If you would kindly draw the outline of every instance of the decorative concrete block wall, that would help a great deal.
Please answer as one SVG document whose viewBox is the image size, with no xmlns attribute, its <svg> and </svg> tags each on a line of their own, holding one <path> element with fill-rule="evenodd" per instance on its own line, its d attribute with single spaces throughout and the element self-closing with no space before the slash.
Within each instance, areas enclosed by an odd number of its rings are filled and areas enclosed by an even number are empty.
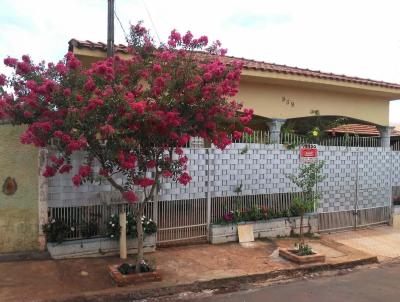
<svg viewBox="0 0 400 302">
<path fill-rule="evenodd" d="M 208 179 L 210 179 L 210 197 L 231 196 L 237 194 L 233 191 L 242 183 L 242 195 L 252 195 L 296 192 L 300 190 L 285 176 L 297 172 L 299 165 L 299 150 L 286 150 L 283 145 L 271 144 L 243 144 L 237 143 L 227 147 L 225 150 L 196 148 L 185 148 L 185 153 L 189 159 L 189 172 L 193 181 L 187 186 L 183 186 L 168 179 L 162 179 L 159 200 L 174 200 L 200 198 L 206 198 L 208 189 Z M 322 197 L 317 207 L 318 212 L 352 211 L 358 198 L 358 208 L 363 208 L 387 206 L 390 204 L 391 186 L 400 184 L 400 153 L 378 148 L 333 147 L 319 146 L 319 159 L 325 162 L 323 173 L 327 178 L 316 187 Z M 99 192 L 109 191 L 113 188 L 106 183 L 101 185 L 93 184 L 86 184 L 78 188 L 72 186 L 71 178 L 75 171 L 67 175 L 59 175 L 49 180 L 49 206 L 56 206 L 75 205 L 90 202 L 99 202 Z M 84 159 L 82 154 L 75 154 L 72 161 L 76 165 Z M 244 153 L 245 146 L 249 149 Z"/>
<path fill-rule="evenodd" d="M 391 174 L 392 186 L 400 186 L 400 151 L 393 151 L 391 152 L 390 161 L 391 168 L 390 170 Z"/>
<path fill-rule="evenodd" d="M 321 200 L 318 207 L 318 212 L 331 212 L 353 210 L 357 199 L 359 209 L 366 208 L 387 206 L 390 204 L 391 188 L 391 181 L 390 172 L 392 168 L 390 161 L 391 151 L 380 148 L 331 147 L 327 147 L 319 146 L 319 158 L 325 162 L 323 173 L 327 177 L 322 183 L 318 185 L 318 189 L 322 196 Z"/>
<path fill-rule="evenodd" d="M 62 174 L 58 174 L 48 179 L 48 206 L 52 207 L 63 206 L 73 206 L 82 205 L 86 203 L 91 203 L 100 202 L 98 193 L 103 192 L 111 191 L 112 189 L 108 183 L 100 184 L 95 184 L 87 183 L 77 187 L 72 184 L 72 176 L 78 173 L 79 165 L 84 163 L 84 154 L 80 152 L 75 152 L 71 158 L 71 162 L 74 168 L 70 173 Z"/>
<path fill-rule="evenodd" d="M 268 194 L 277 193 L 294 192 L 299 190 L 289 181 L 285 175 L 293 173 L 297 170 L 299 163 L 298 156 L 295 151 L 285 149 L 281 146 L 276 145 L 254 144 L 247 145 L 249 149 L 245 154 L 241 154 L 247 144 L 233 144 L 223 151 L 214 149 L 212 150 L 211 171 L 211 185 L 213 194 L 212 197 L 227 196 L 235 195 L 234 191 L 236 187 L 242 184 L 242 195 L 249 195 Z"/>
<path fill-rule="evenodd" d="M 207 191 L 208 171 L 208 157 L 207 150 L 203 148 L 185 148 L 184 151 L 185 154 L 188 158 L 189 162 L 188 167 L 188 171 L 193 180 L 186 186 L 183 186 L 170 180 L 165 178 L 161 179 L 161 186 L 160 191 L 159 200 L 178 200 L 183 199 L 206 198 Z"/>
</svg>

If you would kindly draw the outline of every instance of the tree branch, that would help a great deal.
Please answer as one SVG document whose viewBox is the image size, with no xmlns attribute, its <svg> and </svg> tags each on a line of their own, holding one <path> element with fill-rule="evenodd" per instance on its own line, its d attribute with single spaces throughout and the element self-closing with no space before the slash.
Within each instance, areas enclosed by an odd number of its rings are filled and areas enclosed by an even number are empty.
<svg viewBox="0 0 400 302">
<path fill-rule="evenodd" d="M 105 178 L 109 181 L 112 186 L 122 193 L 125 191 L 123 187 L 124 186 L 122 186 L 115 181 L 112 177 L 108 175 L 109 176 L 105 176 Z"/>
</svg>

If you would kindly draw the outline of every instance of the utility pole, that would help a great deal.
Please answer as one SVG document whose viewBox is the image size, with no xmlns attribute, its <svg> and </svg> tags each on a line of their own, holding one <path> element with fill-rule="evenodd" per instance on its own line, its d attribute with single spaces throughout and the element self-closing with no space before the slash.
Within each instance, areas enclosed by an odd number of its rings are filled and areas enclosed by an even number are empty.
<svg viewBox="0 0 400 302">
<path fill-rule="evenodd" d="M 107 57 L 112 57 L 114 54 L 114 0 L 108 0 L 108 13 L 107 32 Z"/>
</svg>

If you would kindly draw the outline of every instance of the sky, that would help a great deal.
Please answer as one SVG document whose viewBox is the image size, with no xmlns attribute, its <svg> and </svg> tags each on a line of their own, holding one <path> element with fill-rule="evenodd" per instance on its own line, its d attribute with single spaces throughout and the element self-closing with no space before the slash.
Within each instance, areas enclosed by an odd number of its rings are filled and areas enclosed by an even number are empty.
<svg viewBox="0 0 400 302">
<path fill-rule="evenodd" d="M 396 0 L 243 0 L 116 0 L 116 12 L 122 24 L 115 22 L 115 43 L 125 43 L 123 29 L 128 32 L 129 24 L 142 20 L 156 38 L 166 41 L 170 30 L 175 29 L 181 32 L 191 31 L 195 36 L 206 35 L 212 40 L 219 39 L 228 50 L 229 55 L 282 64 L 397 83 L 400 83 L 400 19 L 398 15 L 400 8 L 400 1 Z M 107 0 L 0 0 L 0 59 L 9 55 L 15 57 L 28 53 L 34 60 L 57 61 L 67 52 L 68 42 L 71 38 L 106 42 L 107 26 Z M 391 102 L 390 115 L 390 124 L 395 125 L 400 124 L 400 101 Z M 6 72 L 4 66 L 0 63 L 0 72 Z"/>
</svg>

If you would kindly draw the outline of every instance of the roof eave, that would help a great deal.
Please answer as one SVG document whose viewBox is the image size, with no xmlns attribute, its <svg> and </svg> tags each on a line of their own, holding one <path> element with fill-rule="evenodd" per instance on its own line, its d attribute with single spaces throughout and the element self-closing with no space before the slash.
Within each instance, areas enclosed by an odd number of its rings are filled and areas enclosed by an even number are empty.
<svg viewBox="0 0 400 302">
<path fill-rule="evenodd" d="M 374 85 L 363 84 L 351 82 L 334 80 L 308 76 L 262 70 L 262 71 L 249 68 L 243 68 L 241 78 L 244 81 L 254 81 L 264 83 L 295 86 L 307 88 L 314 88 L 347 92 L 352 93 L 374 95 L 387 100 L 391 100 L 400 99 L 400 88 L 391 88 Z"/>
<path fill-rule="evenodd" d="M 247 80 L 275 84 L 297 86 L 301 87 L 322 89 L 339 91 L 351 93 L 373 95 L 386 100 L 393 100 L 400 99 L 400 87 L 396 88 L 392 88 L 371 84 L 363 84 L 355 82 L 330 79 L 319 77 L 308 76 L 297 74 L 280 72 L 265 70 L 260 70 L 245 67 L 242 71 L 241 79 L 245 81 Z M 72 51 L 79 59 L 85 59 L 90 62 L 107 57 L 106 56 L 106 50 L 96 47 L 80 46 L 79 41 L 72 39 L 69 42 L 69 51 Z M 124 57 L 128 58 L 129 56 L 127 52 L 120 49 L 116 48 L 116 53 Z"/>
</svg>

